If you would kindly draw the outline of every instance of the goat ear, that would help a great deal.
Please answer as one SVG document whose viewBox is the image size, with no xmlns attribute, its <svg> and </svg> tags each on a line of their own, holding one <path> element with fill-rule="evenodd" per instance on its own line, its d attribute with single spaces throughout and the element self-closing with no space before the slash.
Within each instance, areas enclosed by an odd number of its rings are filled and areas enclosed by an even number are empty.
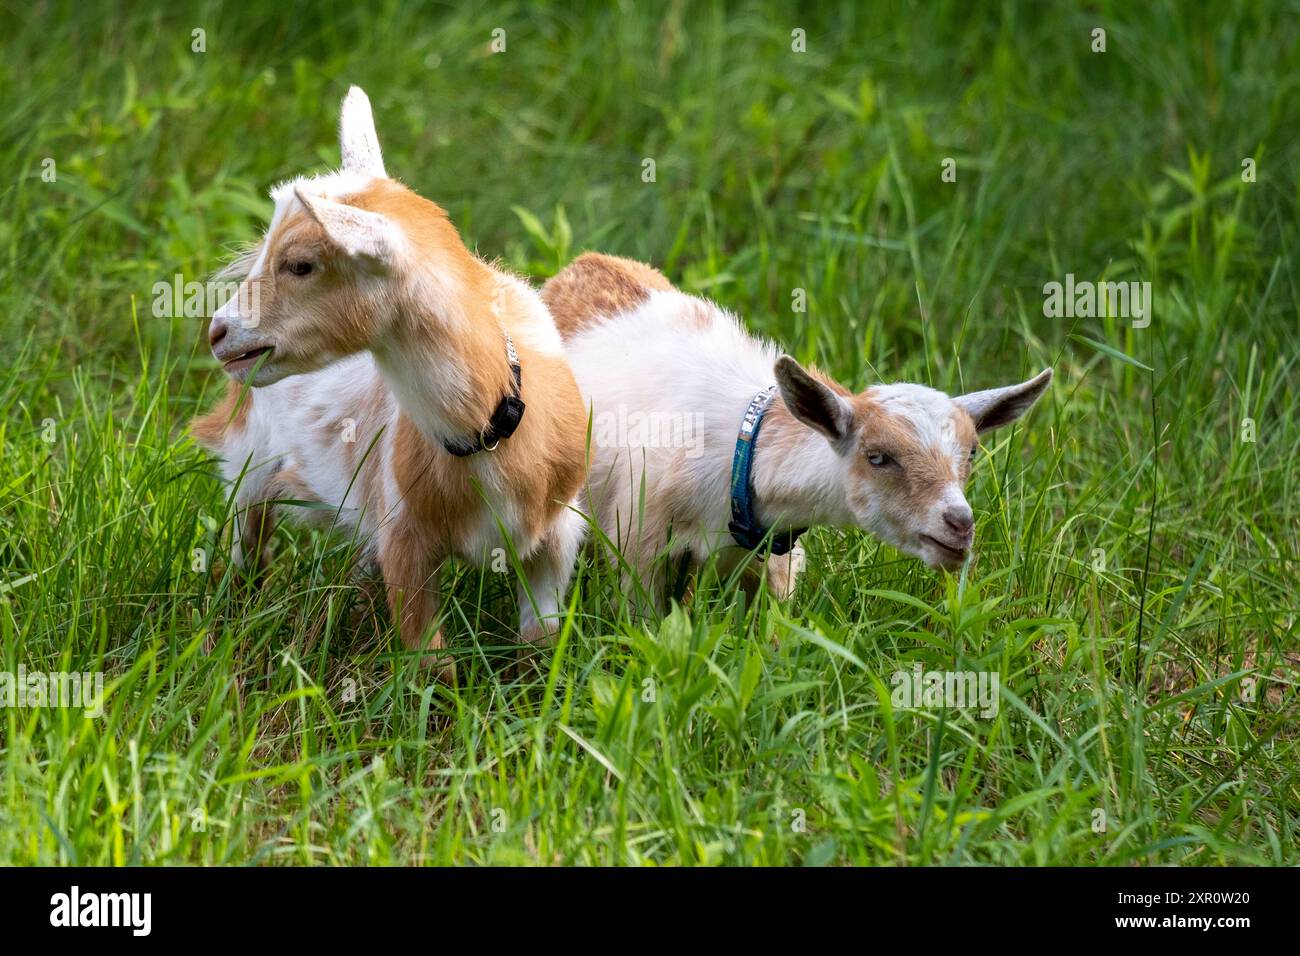
<svg viewBox="0 0 1300 956">
<path fill-rule="evenodd" d="M 359 87 L 352 85 L 342 103 L 340 121 L 340 139 L 342 166 L 345 171 L 375 177 L 385 177 L 386 175 L 369 99 Z"/>
<path fill-rule="evenodd" d="M 851 432 L 854 412 L 851 404 L 835 391 L 816 379 L 791 356 L 785 355 L 776 362 L 775 372 L 780 393 L 787 408 L 796 419 L 821 433 L 834 443 L 842 442 Z"/>
<path fill-rule="evenodd" d="M 1046 368 L 1035 377 L 1020 384 L 974 392 L 953 398 L 954 402 L 966 410 L 974 421 L 977 431 L 982 432 L 1003 426 L 1020 418 L 1041 397 L 1054 375 L 1051 368 Z"/>
<path fill-rule="evenodd" d="M 310 216 L 323 227 L 329 239 L 348 256 L 354 258 L 366 258 L 386 263 L 392 260 L 401 244 L 401 231 L 387 218 L 379 214 L 304 193 L 301 188 L 295 187 L 295 194 Z"/>
</svg>

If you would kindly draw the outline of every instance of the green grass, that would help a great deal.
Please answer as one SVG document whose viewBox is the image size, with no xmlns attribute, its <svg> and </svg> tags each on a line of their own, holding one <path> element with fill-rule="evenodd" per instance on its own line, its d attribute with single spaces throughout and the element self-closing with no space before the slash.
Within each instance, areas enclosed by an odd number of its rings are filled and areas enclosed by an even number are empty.
<svg viewBox="0 0 1300 956">
<path fill-rule="evenodd" d="M 1294 3 L 1003 5 L 974 15 L 962 4 L 837 4 L 794 16 L 784 4 L 618 4 L 575 15 L 557 6 L 361 10 L 327 3 L 120 11 L 58 1 L 0 11 L 5 48 L 0 96 L 0 451 L 0 668 L 105 672 L 105 716 L 49 707 L 0 710 L 0 863 L 1294 864 L 1300 862 L 1300 761 L 1297 754 L 1300 302 L 1296 222 L 1300 160 L 1300 23 Z M 971 483 L 979 555 L 962 579 L 934 573 L 856 532 L 820 529 L 808 537 L 810 568 L 793 602 L 744 601 L 706 576 L 689 602 L 662 620 L 634 620 L 611 572 L 584 556 L 563 637 L 542 674 L 515 681 L 498 664 L 515 614 L 510 577 L 458 567 L 446 610 L 461 686 L 430 686 L 349 569 L 349 542 L 284 530 L 264 589 L 244 595 L 223 572 L 224 490 L 182 426 L 222 388 L 198 319 L 154 319 L 151 287 L 177 273 L 200 279 L 265 225 L 271 182 L 336 163 L 337 102 L 353 81 L 371 94 L 389 170 L 448 209 L 469 245 L 541 280 L 588 247 L 647 259 L 854 387 L 904 378 L 955 390 L 1002 384 L 1052 364 L 1059 378 L 1027 422 L 992 439 Z M 999 714 L 891 708 L 890 676 L 919 663 L 927 669 L 998 671 L 1004 690 Z M 1065 277 L 1151 281 L 1155 320 L 1045 318 L 1042 286 Z M 1107 28 L 1107 53 L 1090 52 L 1093 27 Z M 506 53 L 486 52 L 495 27 L 506 29 Z M 793 28 L 807 30 L 807 53 L 790 51 Z M 943 158 L 957 160 L 957 182 L 940 181 Z M 208 52 L 191 53 L 191 30 L 202 27 Z"/>
</svg>

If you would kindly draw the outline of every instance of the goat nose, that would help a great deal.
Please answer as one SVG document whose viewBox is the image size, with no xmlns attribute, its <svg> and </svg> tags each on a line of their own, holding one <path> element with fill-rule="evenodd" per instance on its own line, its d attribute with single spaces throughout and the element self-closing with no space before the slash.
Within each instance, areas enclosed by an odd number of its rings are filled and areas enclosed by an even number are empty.
<svg viewBox="0 0 1300 956">
<path fill-rule="evenodd" d="M 225 321 L 221 319 L 214 319 L 210 325 L 209 334 L 210 346 L 214 348 L 226 337 L 228 331 L 228 327 Z"/>
<path fill-rule="evenodd" d="M 973 528 L 973 515 L 969 506 L 947 508 L 943 514 L 944 522 L 956 533 L 963 536 L 971 535 Z"/>
</svg>

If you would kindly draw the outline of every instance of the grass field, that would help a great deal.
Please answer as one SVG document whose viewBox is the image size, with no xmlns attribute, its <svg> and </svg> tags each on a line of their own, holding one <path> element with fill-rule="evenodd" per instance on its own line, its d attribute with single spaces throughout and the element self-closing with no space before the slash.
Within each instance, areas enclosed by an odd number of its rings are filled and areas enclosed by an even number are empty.
<svg viewBox="0 0 1300 956">
<path fill-rule="evenodd" d="M 577 14 L 553 5 L 491 4 L 478 11 L 323 3 L 107 9 L 57 2 L 4 8 L 0 96 L 0 449 L 0 669 L 105 673 L 104 713 L 15 705 L 0 710 L 0 862 L 107 864 L 657 863 L 662 864 L 1300 864 L 1300 760 L 1297 719 L 1300 490 L 1299 315 L 1300 23 L 1295 3 L 1019 5 L 848 3 L 793 14 L 785 4 L 608 4 Z M 857 532 L 820 529 L 808 536 L 809 570 L 793 602 L 746 602 L 706 573 L 684 607 L 648 622 L 631 616 L 615 574 L 584 556 L 563 636 L 543 673 L 516 679 L 500 666 L 515 618 L 512 577 L 457 567 L 445 626 L 461 665 L 459 687 L 430 684 L 349 568 L 350 542 L 282 528 L 265 588 L 245 595 L 225 571 L 223 489 L 183 425 L 224 387 L 198 318 L 155 318 L 154 283 L 203 278 L 266 225 L 272 182 L 337 164 L 337 104 L 351 82 L 371 94 L 389 171 L 447 208 L 470 246 L 541 281 L 586 248 L 643 258 L 854 387 L 903 378 L 954 391 L 1018 381 L 1051 364 L 1059 377 L 1026 422 L 990 437 L 971 484 L 978 554 L 961 577 L 931 571 Z M 892 706 L 891 674 L 922 669 L 997 672 L 1003 689 L 997 714 Z M 1152 320 L 1045 316 L 1043 286 L 1074 279 L 1151 282 Z"/>
</svg>

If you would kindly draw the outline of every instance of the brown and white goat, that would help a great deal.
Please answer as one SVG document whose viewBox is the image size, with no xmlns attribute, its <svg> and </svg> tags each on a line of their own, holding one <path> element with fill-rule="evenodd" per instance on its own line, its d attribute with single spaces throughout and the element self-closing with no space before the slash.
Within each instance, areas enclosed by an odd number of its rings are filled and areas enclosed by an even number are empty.
<svg viewBox="0 0 1300 956">
<path fill-rule="evenodd" d="M 365 547 L 363 559 L 379 565 L 404 644 L 411 650 L 435 651 L 445 646 L 434 620 L 438 618 L 438 567 L 452 555 L 481 564 L 493 556 L 505 562 L 503 530 L 525 570 L 519 589 L 521 638 L 537 642 L 552 632 L 586 524 L 570 507 L 584 476 L 586 411 L 548 312 L 532 287 L 470 254 L 443 210 L 386 175 L 368 98 L 354 86 L 343 101 L 341 120 L 342 171 L 293 180 L 273 189 L 274 215 L 262 241 L 242 263 L 240 292 L 212 316 L 210 347 L 231 378 L 220 406 L 190 424 L 195 439 L 224 459 L 223 476 L 235 486 L 234 561 L 262 563 L 278 498 L 319 502 L 331 507 L 292 511 L 354 532 Z M 493 443 L 498 413 L 511 395 L 527 408 L 514 433 Z M 431 655 L 446 675 L 446 655 Z"/>
<path fill-rule="evenodd" d="M 819 525 L 860 527 L 933 566 L 951 569 L 961 566 L 973 544 L 974 518 L 963 491 L 977 450 L 977 434 L 1009 423 L 1023 415 L 1045 390 L 1053 374 L 1049 368 L 1025 383 L 954 397 L 917 384 L 885 384 L 856 394 L 745 332 L 736 319 L 707 301 L 680 293 L 654 268 L 618 257 L 586 253 L 545 284 L 541 293 L 564 339 L 566 353 L 592 415 L 592 450 L 586 498 L 589 510 L 659 605 L 665 583 L 654 575 L 657 558 L 687 555 L 700 562 L 717 552 L 722 570 L 732 570 L 749 555 L 730 533 L 733 457 L 741 422 L 756 394 L 777 385 L 754 442 L 750 485 L 757 524 L 780 533 Z M 788 595 L 804 556 L 797 545 L 787 555 L 768 557 L 765 570 L 772 591 Z"/>
</svg>

